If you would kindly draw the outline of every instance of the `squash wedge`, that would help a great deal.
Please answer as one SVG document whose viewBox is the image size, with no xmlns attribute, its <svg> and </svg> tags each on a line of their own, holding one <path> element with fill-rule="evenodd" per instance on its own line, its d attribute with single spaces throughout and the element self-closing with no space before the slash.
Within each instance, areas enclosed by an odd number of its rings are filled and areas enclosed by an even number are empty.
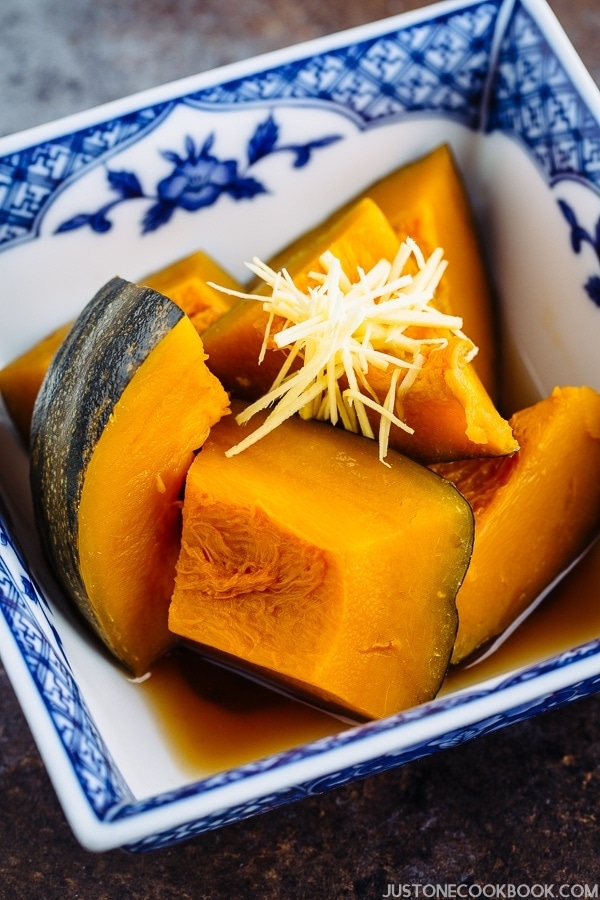
<svg viewBox="0 0 600 900">
<path fill-rule="evenodd" d="M 491 460 L 473 460 L 437 465 L 435 470 L 453 482 L 473 506 L 475 517 L 475 542 L 471 564 L 457 598 L 460 624 L 452 659 L 453 663 L 460 662 L 508 627 L 584 548 L 600 525 L 600 394 L 588 387 L 556 387 L 549 397 L 515 414 L 510 420 L 520 445 L 520 451 L 510 458 Z"/>
<path fill-rule="evenodd" d="M 374 201 L 387 218 L 397 237 L 401 240 L 412 237 L 428 257 L 438 246 L 443 248 L 448 268 L 437 292 L 435 303 L 443 311 L 462 317 L 464 331 L 480 349 L 472 363 L 485 388 L 495 402 L 498 398 L 497 322 L 491 288 L 470 200 L 452 152 L 448 145 L 443 144 L 419 158 L 393 171 L 368 187 L 325 221 L 286 247 L 268 261 L 271 268 L 278 270 L 303 252 L 306 247 L 318 242 L 326 231 L 357 202 L 366 197 Z"/>
<path fill-rule="evenodd" d="M 446 350 L 434 349 L 427 353 L 423 368 L 409 392 L 398 390 L 395 412 L 415 433 L 395 425 L 391 428 L 388 446 L 424 463 L 468 457 L 507 455 L 519 448 L 510 427 L 497 410 L 470 360 L 471 343 L 463 338 L 451 340 Z M 289 352 L 277 347 L 270 341 L 261 360 L 264 335 L 269 325 L 269 313 L 260 300 L 242 299 L 203 334 L 209 367 L 233 396 L 245 401 L 254 401 L 268 394 Z M 283 266 L 301 291 L 311 284 L 314 272 L 323 272 L 321 257 L 327 251 L 340 262 L 350 281 L 358 281 L 358 268 L 368 272 L 381 260 L 393 261 L 400 247 L 400 242 L 385 215 L 370 198 L 363 198 L 295 248 Z M 381 370 L 369 365 L 367 378 L 381 405 L 390 390 L 393 367 Z M 379 421 L 377 411 L 367 413 L 377 429 Z M 268 287 L 254 288 L 253 295 L 267 294 Z M 302 363 L 299 355 L 290 371 L 295 371 Z M 343 390 L 349 385 L 341 378 L 339 387 Z"/>
<path fill-rule="evenodd" d="M 141 283 L 167 296 L 184 311 L 200 334 L 221 315 L 233 306 L 232 297 L 209 286 L 209 281 L 240 291 L 244 288 L 227 272 L 206 253 L 199 251 L 143 278 Z M 69 322 L 51 333 L 0 370 L 0 391 L 10 416 L 25 444 L 29 444 L 30 429 L 34 403 L 50 362 L 73 323 Z"/>
<path fill-rule="evenodd" d="M 182 309 L 191 320 L 198 333 L 202 334 L 209 326 L 234 305 L 232 297 L 211 287 L 211 282 L 239 291 L 244 290 L 242 286 L 211 257 L 202 251 L 198 251 L 156 272 L 150 274 L 141 279 L 141 283 L 167 296 Z"/>
<path fill-rule="evenodd" d="M 180 308 L 158 292 L 114 278 L 103 287 L 81 313 L 53 359 L 35 403 L 31 436 L 31 485 L 39 534 L 47 557 L 62 586 L 112 653 L 138 676 L 173 642 L 167 627 L 168 604 L 172 590 L 180 537 L 180 492 L 188 467 L 212 426 L 228 409 L 229 400 L 216 378 L 206 368 L 202 340 Z"/>
<path fill-rule="evenodd" d="M 492 400 L 498 400 L 498 338 L 496 316 L 490 282 L 485 266 L 483 250 L 468 195 L 450 148 L 442 145 L 421 158 L 399 169 L 370 186 L 365 193 L 377 203 L 389 220 L 395 232 L 402 241 L 408 236 L 414 238 L 427 256 L 439 245 L 443 248 L 448 267 L 436 296 L 436 304 L 443 310 L 463 318 L 463 330 L 480 349 L 472 364 Z"/>
<path fill-rule="evenodd" d="M 233 667 L 327 707 L 359 719 L 382 717 L 434 697 L 442 682 L 452 650 L 456 626 L 455 595 L 468 567 L 473 538 L 473 514 L 467 502 L 448 482 L 405 457 L 393 453 L 390 468 L 381 465 L 374 442 L 319 422 L 291 418 L 266 438 L 232 459 L 224 453 L 247 429 L 230 416 L 216 424 L 188 472 L 184 497 L 182 546 L 169 616 L 170 629 Z"/>
<path fill-rule="evenodd" d="M 5 366 L 0 372 L 0 390 L 8 412 L 25 445 L 29 443 L 32 412 L 39 389 L 53 357 L 70 329 L 72 323 L 68 323 L 55 330 Z"/>
</svg>

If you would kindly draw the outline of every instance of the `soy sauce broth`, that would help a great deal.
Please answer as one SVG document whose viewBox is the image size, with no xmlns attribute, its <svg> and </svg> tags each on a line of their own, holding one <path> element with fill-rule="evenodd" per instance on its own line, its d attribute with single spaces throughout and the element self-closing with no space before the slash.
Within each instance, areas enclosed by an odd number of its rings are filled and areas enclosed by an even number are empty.
<svg viewBox="0 0 600 900">
<path fill-rule="evenodd" d="M 155 665 L 150 678 L 140 686 L 162 726 L 166 741 L 180 764 L 193 777 L 203 777 L 337 733 L 351 726 L 335 717 L 288 698 L 204 660 L 191 650 L 181 648 Z M 488 658 L 478 663 L 458 665 L 450 671 L 440 693 L 444 695 L 541 660 L 600 636 L 600 542 L 554 590 L 537 610 Z"/>
<path fill-rule="evenodd" d="M 150 677 L 140 685 L 163 727 L 165 738 L 182 767 L 197 777 L 215 773 L 337 733 L 349 726 L 338 718 L 282 695 L 206 660 L 193 651 L 182 647 L 177 649 L 154 665 Z"/>
<path fill-rule="evenodd" d="M 482 681 L 543 660 L 600 636 L 600 540 L 592 548 L 577 565 L 554 589 L 542 603 L 507 639 L 493 654 L 479 662 L 457 666 L 449 674 L 442 689 L 441 694 L 471 686 Z"/>
</svg>

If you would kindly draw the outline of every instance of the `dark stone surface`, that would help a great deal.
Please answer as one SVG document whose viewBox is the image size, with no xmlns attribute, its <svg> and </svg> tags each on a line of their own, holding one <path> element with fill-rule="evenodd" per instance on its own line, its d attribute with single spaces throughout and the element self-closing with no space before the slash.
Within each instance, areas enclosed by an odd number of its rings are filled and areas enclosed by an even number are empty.
<svg viewBox="0 0 600 900">
<path fill-rule="evenodd" d="M 188 843 L 141 857 L 117 851 L 95 855 L 80 848 L 68 827 L 4 671 L 0 674 L 0 898 L 141 898 L 297 898 L 380 897 L 391 884 L 477 884 L 543 886 L 584 885 L 591 889 L 600 877 L 598 813 L 600 806 L 600 698 L 591 698 L 376 777 L 201 836 Z M 278 0 L 174 0 L 3 0 L 0 9 L 0 133 L 7 133 L 165 81 L 260 52 L 424 5 L 423 1 L 307 0 L 296 5 Z M 597 82 L 600 78 L 600 5 L 597 0 L 553 0 L 552 6 Z"/>
</svg>

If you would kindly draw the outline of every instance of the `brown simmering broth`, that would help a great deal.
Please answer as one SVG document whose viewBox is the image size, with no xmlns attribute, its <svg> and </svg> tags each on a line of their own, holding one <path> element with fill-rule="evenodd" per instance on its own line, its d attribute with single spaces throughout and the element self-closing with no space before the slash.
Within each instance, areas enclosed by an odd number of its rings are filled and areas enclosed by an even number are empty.
<svg viewBox="0 0 600 900">
<path fill-rule="evenodd" d="M 550 657 L 600 636 L 600 541 L 595 545 L 528 618 L 488 658 L 458 666 L 449 673 L 441 693 L 446 694 Z"/>
<path fill-rule="evenodd" d="M 164 727 L 164 731 L 181 765 L 197 776 L 215 773 L 336 733 L 349 726 L 336 717 L 284 696 L 206 660 L 193 651 L 182 647 L 176 650 L 153 666 L 151 676 L 141 685 Z"/>
<path fill-rule="evenodd" d="M 283 696 L 205 660 L 192 651 L 181 648 L 153 667 L 152 675 L 141 686 L 164 729 L 164 733 L 181 765 L 195 777 L 201 777 L 255 760 L 341 731 L 349 726 L 335 717 Z M 537 610 L 488 658 L 470 665 L 464 664 L 450 670 L 440 694 L 444 695 L 541 660 L 600 636 L 600 542 L 554 590 Z"/>
</svg>

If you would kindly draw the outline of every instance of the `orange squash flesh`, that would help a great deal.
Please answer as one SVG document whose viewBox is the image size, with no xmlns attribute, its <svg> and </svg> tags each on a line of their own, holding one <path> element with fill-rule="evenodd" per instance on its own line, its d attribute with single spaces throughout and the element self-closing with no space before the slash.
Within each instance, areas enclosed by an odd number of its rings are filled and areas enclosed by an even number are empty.
<svg viewBox="0 0 600 900">
<path fill-rule="evenodd" d="M 114 652 L 135 674 L 140 674 L 174 642 L 167 625 L 169 599 L 173 590 L 176 560 L 179 552 L 181 506 L 179 495 L 195 452 L 203 444 L 211 425 L 223 415 L 229 402 L 205 366 L 201 341 L 185 316 L 160 342 L 124 390 L 96 446 L 86 470 L 79 507 L 79 561 L 82 579 L 91 601 L 99 629 L 106 636 Z M 175 381 L 171 374 L 175 358 L 177 362 Z"/>
<path fill-rule="evenodd" d="M 468 348 L 463 340 L 451 338 L 445 348 L 430 352 L 416 381 L 403 400 L 396 403 L 396 414 L 414 428 L 414 434 L 408 434 L 396 425 L 391 426 L 389 442 L 393 448 L 423 462 L 502 456 L 510 455 L 518 450 L 518 441 L 509 422 L 502 418 L 482 384 L 473 365 L 465 358 Z M 371 382 L 380 401 L 385 398 L 389 385 L 387 379 L 378 379 L 378 373 L 374 372 Z M 370 408 L 367 413 L 375 432 L 378 426 L 376 414 Z"/>
<path fill-rule="evenodd" d="M 30 476 L 36 523 L 45 555 L 65 592 L 113 654 L 137 675 L 143 673 L 151 661 L 172 643 L 166 620 L 180 538 L 180 492 L 190 463 L 214 422 L 228 411 L 229 398 L 216 378 L 207 370 L 201 338 L 180 308 L 158 292 L 115 278 L 102 287 L 82 311 L 52 360 L 35 403 L 31 429 Z"/>
<path fill-rule="evenodd" d="M 427 256 L 438 246 L 443 247 L 448 266 L 436 297 L 436 304 L 441 309 L 463 318 L 463 329 L 479 348 L 479 352 L 473 361 L 473 365 L 488 393 L 495 401 L 498 392 L 496 323 L 490 284 L 476 225 L 466 190 L 449 147 L 442 145 L 433 151 L 392 173 L 368 188 L 365 193 L 377 203 L 389 220 L 396 234 L 403 240 L 408 236 L 413 237 Z"/>
<path fill-rule="evenodd" d="M 577 556 L 600 525 L 600 394 L 588 387 L 564 387 L 555 389 L 549 397 L 515 414 L 510 420 L 521 450 L 509 459 L 475 460 L 436 465 L 435 470 L 453 482 L 473 506 L 476 521 L 474 550 L 470 566 L 457 598 L 459 628 L 452 659 L 453 663 L 460 662 L 510 625 L 549 583 Z"/>
<path fill-rule="evenodd" d="M 433 697 L 446 672 L 456 629 L 455 594 L 468 566 L 472 540 L 472 511 L 462 496 L 444 480 L 409 459 L 393 453 L 390 469 L 380 464 L 375 443 L 320 423 L 291 419 L 243 453 L 228 460 L 223 453 L 246 432 L 231 416 L 217 423 L 189 471 L 184 492 L 182 547 L 169 617 L 169 629 L 210 653 L 225 654 L 228 662 L 276 684 L 295 689 L 313 701 L 340 709 L 358 718 L 379 718 Z"/>
<path fill-rule="evenodd" d="M 397 402 L 397 415 L 415 430 L 413 435 L 394 425 L 390 431 L 389 446 L 418 460 L 427 462 L 477 456 L 492 456 L 510 454 L 518 448 L 510 427 L 497 410 L 467 356 L 470 344 L 457 339 L 450 342 L 448 349 L 431 351 L 415 384 L 402 403 Z M 246 401 L 256 400 L 268 392 L 286 358 L 286 351 L 273 348 L 268 350 L 262 362 L 258 362 L 268 317 L 260 302 L 241 300 L 230 312 L 219 319 L 203 336 L 209 367 L 233 396 Z M 319 258 L 327 250 L 340 259 L 347 274 L 354 276 L 359 266 L 367 271 L 381 259 L 393 260 L 400 243 L 386 217 L 371 199 L 365 198 L 349 208 L 326 228 L 319 229 L 312 237 L 295 247 L 286 261 L 280 260 L 300 289 L 306 289 L 311 271 L 322 271 Z M 370 367 L 369 378 L 381 404 L 389 391 L 392 366 L 381 373 Z M 376 435 L 379 425 L 378 413 L 367 411 Z M 266 289 L 256 287 L 257 294 Z"/>
<path fill-rule="evenodd" d="M 233 298 L 209 286 L 208 281 L 242 292 L 243 287 L 208 255 L 199 251 L 143 278 L 141 283 L 158 291 L 168 297 L 186 313 L 199 334 L 235 304 Z M 71 327 L 71 322 L 57 329 L 0 370 L 0 391 L 10 416 L 25 444 L 29 443 L 32 413 L 35 401 L 44 377 L 52 359 Z"/>
<path fill-rule="evenodd" d="M 489 279 L 485 267 L 476 225 L 468 196 L 450 148 L 443 144 L 422 157 L 395 170 L 370 186 L 330 218 L 277 253 L 268 263 L 275 270 L 282 268 L 289 258 L 301 253 L 303 247 L 319 240 L 320 235 L 360 199 L 367 197 L 374 201 L 387 218 L 400 241 L 412 236 L 427 257 L 438 247 L 442 248 L 449 265 L 436 295 L 435 305 L 442 311 L 463 317 L 463 330 L 480 349 L 472 364 L 492 399 L 497 399 L 497 341 L 495 315 Z"/>
<path fill-rule="evenodd" d="M 0 370 L 0 390 L 8 412 L 21 437 L 27 445 L 29 441 L 32 412 L 39 389 L 51 361 L 70 328 L 72 323 L 67 323 L 51 333 Z"/>
<path fill-rule="evenodd" d="M 209 360 L 208 365 L 232 395 L 242 400 L 255 400 L 268 391 L 286 358 L 286 352 L 275 348 L 269 351 L 259 367 L 258 361 L 268 317 L 260 301 L 240 300 L 231 311 L 213 324 L 202 337 Z M 300 289 L 304 289 L 309 281 L 309 272 L 323 270 L 318 259 L 328 249 L 340 259 L 346 272 L 356 273 L 358 266 L 367 271 L 382 258 L 393 259 L 398 251 L 399 242 L 385 217 L 372 201 L 364 200 L 351 207 L 345 215 L 317 235 L 314 240 L 308 241 L 286 259 L 285 267 Z M 258 296 L 264 288 L 260 287 L 255 292 Z"/>
<path fill-rule="evenodd" d="M 209 326 L 234 305 L 234 298 L 210 286 L 209 281 L 232 290 L 243 291 L 243 286 L 237 281 L 206 253 L 198 251 L 158 271 L 144 277 L 141 283 L 158 291 L 168 297 L 185 311 L 198 333 L 202 334 Z"/>
</svg>

